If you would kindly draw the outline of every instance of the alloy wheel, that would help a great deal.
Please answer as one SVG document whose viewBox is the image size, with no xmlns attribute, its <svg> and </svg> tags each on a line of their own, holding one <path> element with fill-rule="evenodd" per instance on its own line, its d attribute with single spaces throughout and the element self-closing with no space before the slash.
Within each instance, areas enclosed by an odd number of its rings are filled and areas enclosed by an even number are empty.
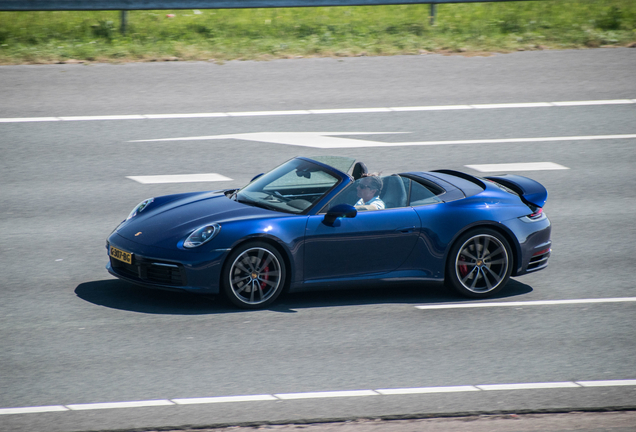
<svg viewBox="0 0 636 432">
<path fill-rule="evenodd" d="M 229 286 L 234 296 L 242 303 L 246 305 L 255 306 L 265 303 L 277 293 L 282 281 L 281 265 L 277 257 L 270 251 L 264 248 L 258 247 L 254 247 L 245 250 L 237 256 L 231 266 L 229 274 Z"/>
<path fill-rule="evenodd" d="M 465 289 L 473 293 L 480 294 L 487 293 L 499 287 L 508 278 L 508 269 L 510 258 L 507 249 L 500 239 L 490 234 L 479 234 L 468 239 L 460 248 L 455 261 L 455 270 L 458 281 Z"/>
</svg>

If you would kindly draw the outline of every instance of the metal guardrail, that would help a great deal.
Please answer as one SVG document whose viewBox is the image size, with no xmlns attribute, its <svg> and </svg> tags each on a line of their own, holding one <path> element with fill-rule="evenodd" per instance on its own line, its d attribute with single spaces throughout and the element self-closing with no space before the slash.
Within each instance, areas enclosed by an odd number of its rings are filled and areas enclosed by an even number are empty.
<svg viewBox="0 0 636 432">
<path fill-rule="evenodd" d="M 121 10 L 121 32 L 125 34 L 128 18 L 128 11 L 133 10 L 211 9 L 266 8 L 311 7 L 354 6 L 427 4 L 430 4 L 430 23 L 434 23 L 437 13 L 436 8 L 437 4 L 462 3 L 521 1 L 531 1 L 529 0 L 0 0 L 0 11 L 82 11 Z"/>
<path fill-rule="evenodd" d="M 491 2 L 516 1 L 529 1 L 527 0 L 0 0 L 0 11 L 53 11 L 108 10 L 145 10 L 180 9 L 217 9 L 250 8 L 323 7 L 330 6 L 398 5 L 415 4 L 429 4 Z"/>
</svg>

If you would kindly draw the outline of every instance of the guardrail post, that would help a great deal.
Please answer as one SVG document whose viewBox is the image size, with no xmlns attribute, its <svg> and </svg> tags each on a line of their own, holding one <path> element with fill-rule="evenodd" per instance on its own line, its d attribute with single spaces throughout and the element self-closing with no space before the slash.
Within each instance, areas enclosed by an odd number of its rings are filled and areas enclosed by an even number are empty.
<svg viewBox="0 0 636 432">
<path fill-rule="evenodd" d="M 121 19 L 120 31 L 122 35 L 125 35 L 126 33 L 128 21 L 128 10 L 122 10 L 120 15 Z"/>
<path fill-rule="evenodd" d="M 435 25 L 435 21 L 437 13 L 437 4 L 433 3 L 431 3 L 430 6 L 430 25 Z"/>
</svg>

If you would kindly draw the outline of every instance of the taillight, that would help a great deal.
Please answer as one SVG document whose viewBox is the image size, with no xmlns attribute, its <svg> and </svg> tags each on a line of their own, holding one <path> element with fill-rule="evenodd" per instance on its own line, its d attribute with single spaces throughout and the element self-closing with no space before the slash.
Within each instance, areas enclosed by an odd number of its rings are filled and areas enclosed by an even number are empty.
<svg viewBox="0 0 636 432">
<path fill-rule="evenodd" d="M 541 218 L 542 214 L 543 216 L 543 212 L 542 208 L 539 207 L 531 214 L 527 216 L 528 218 L 533 220 Z"/>
<path fill-rule="evenodd" d="M 529 205 L 530 209 L 532 213 L 518 218 L 521 220 L 527 223 L 533 223 L 542 220 L 546 218 L 545 214 L 543 213 L 543 209 L 539 207 Z"/>
</svg>

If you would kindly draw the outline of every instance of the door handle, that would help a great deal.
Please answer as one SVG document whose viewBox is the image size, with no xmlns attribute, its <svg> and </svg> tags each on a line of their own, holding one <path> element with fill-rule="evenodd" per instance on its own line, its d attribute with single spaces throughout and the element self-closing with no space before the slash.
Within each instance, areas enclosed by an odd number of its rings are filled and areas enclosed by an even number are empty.
<svg viewBox="0 0 636 432">
<path fill-rule="evenodd" d="M 410 233 L 414 231 L 416 227 L 414 226 L 410 226 L 412 227 L 406 227 L 400 228 L 395 231 L 397 231 L 401 233 Z"/>
</svg>

